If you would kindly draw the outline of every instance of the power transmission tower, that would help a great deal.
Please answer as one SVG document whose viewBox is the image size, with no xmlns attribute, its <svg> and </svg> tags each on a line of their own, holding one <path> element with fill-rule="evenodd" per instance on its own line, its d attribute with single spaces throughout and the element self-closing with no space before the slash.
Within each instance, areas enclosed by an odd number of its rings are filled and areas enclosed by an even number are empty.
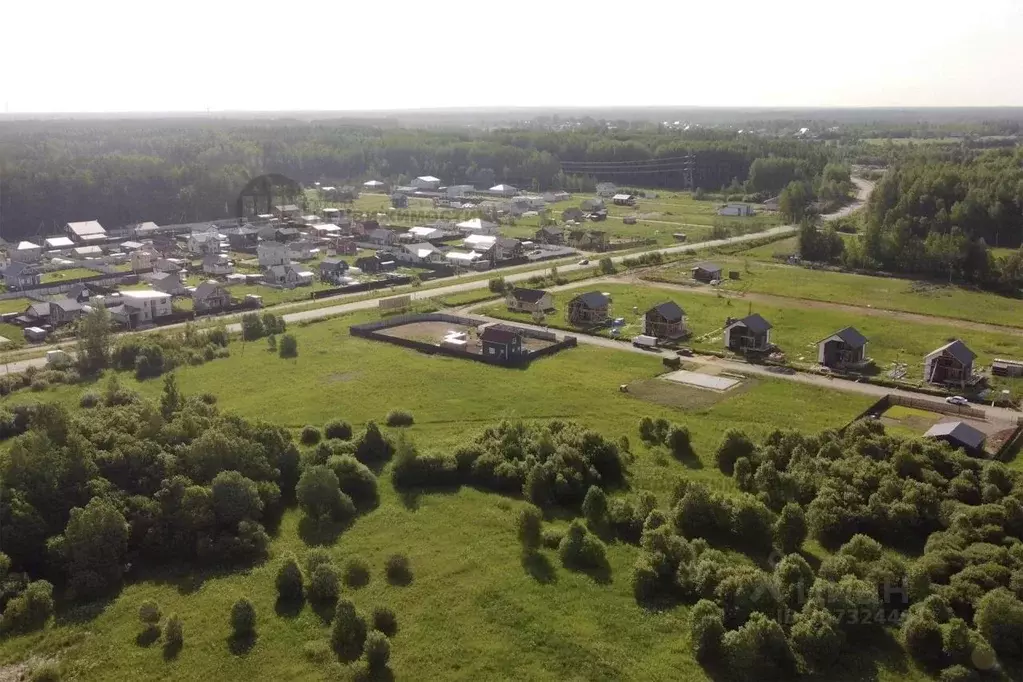
<svg viewBox="0 0 1023 682">
<path fill-rule="evenodd" d="M 696 161 L 694 153 L 688 153 L 682 163 L 683 177 L 683 189 L 691 191 L 695 189 L 695 179 L 694 181 Z"/>
</svg>

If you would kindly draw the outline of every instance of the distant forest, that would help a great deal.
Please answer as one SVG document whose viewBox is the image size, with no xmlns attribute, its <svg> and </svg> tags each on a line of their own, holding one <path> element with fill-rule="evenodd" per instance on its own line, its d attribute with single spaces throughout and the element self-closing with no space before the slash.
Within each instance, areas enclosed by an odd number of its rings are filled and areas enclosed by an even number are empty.
<svg viewBox="0 0 1023 682">
<path fill-rule="evenodd" d="M 435 175 L 448 184 L 468 183 L 484 188 L 503 181 L 526 189 L 592 190 L 597 181 L 612 181 L 621 185 L 680 189 L 683 185 L 683 155 L 695 155 L 694 181 L 699 188 L 714 191 L 747 183 L 754 160 L 775 157 L 792 159 L 803 175 L 818 178 L 835 152 L 824 144 L 790 139 L 761 139 L 704 129 L 687 134 L 647 131 L 542 132 L 536 131 L 455 132 L 357 127 L 329 121 L 217 121 L 183 119 L 165 120 L 8 122 L 0 127 L 0 236 L 9 241 L 58 229 L 68 221 L 96 219 L 112 228 L 148 220 L 163 224 L 214 219 L 233 215 L 235 197 L 249 179 L 265 173 L 280 173 L 301 182 L 355 183 L 374 178 L 400 183 L 420 175 Z M 761 175 L 757 191 L 776 194 L 786 184 Z"/>
</svg>

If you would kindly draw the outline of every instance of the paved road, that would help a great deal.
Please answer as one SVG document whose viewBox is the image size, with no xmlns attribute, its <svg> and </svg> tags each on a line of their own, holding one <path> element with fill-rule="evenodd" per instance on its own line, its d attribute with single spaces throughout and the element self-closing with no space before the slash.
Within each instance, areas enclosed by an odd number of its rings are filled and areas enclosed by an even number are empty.
<svg viewBox="0 0 1023 682">
<path fill-rule="evenodd" d="M 937 402 L 942 399 L 907 390 L 895 389 L 833 377 L 794 371 L 780 371 L 776 368 L 709 356 L 696 355 L 682 358 L 684 362 L 702 366 L 715 367 L 736 374 L 761 376 L 817 386 L 829 389 L 861 394 L 879 398 L 891 394 L 917 399 L 931 399 Z M 559 339 L 567 335 L 576 337 L 579 343 L 651 356 L 676 357 L 674 351 L 662 350 L 648 350 L 636 347 L 627 341 L 620 341 L 599 336 L 554 330 L 517 321 L 516 325 L 542 331 L 554 332 Z M 972 408 L 984 411 L 989 421 L 1000 421 L 1016 423 L 1023 415 L 1015 410 L 972 404 Z M 506 322 L 497 318 L 474 314 L 474 318 L 490 322 Z"/>
<path fill-rule="evenodd" d="M 797 228 L 793 225 L 773 227 L 764 231 L 722 239 L 678 245 L 641 252 L 669 254 L 689 252 L 751 241 L 771 236 L 793 233 Z M 393 294 L 382 293 L 380 297 L 325 307 L 284 314 L 284 318 L 287 323 L 315 320 L 352 312 L 377 308 L 381 298 L 386 298 Z M 412 300 L 420 300 L 486 288 L 489 282 L 484 279 L 425 289 L 411 293 Z M 874 187 L 874 183 L 860 179 L 853 179 L 857 186 L 857 197 L 854 202 L 834 213 L 823 216 L 823 220 L 832 220 L 848 215 L 862 206 Z M 535 276 L 542 276 L 549 272 L 551 265 L 538 264 L 536 269 L 502 276 L 508 282 L 523 281 Z M 33 358 L 8 363 L 0 374 L 20 372 L 31 366 L 45 366 L 45 358 Z M 593 265 L 581 265 L 575 263 L 558 266 L 559 272 L 571 272 L 576 270 L 593 268 Z M 163 326 L 139 332 L 123 332 L 127 334 L 165 331 L 184 327 L 185 323 Z M 299 305 L 305 305 L 309 302 L 303 302 L 267 307 L 266 311 L 275 312 Z M 46 346 L 46 349 L 74 347 L 74 340 Z M 617 264 L 628 258 L 635 258 L 638 253 L 612 257 L 612 261 Z M 225 325 L 228 331 L 233 333 L 242 330 L 238 322 Z M 241 313 L 219 318 L 223 320 L 240 319 Z M 338 300 L 357 295 L 337 296 Z M 494 276 L 501 276 L 501 272 L 497 269 Z"/>
</svg>

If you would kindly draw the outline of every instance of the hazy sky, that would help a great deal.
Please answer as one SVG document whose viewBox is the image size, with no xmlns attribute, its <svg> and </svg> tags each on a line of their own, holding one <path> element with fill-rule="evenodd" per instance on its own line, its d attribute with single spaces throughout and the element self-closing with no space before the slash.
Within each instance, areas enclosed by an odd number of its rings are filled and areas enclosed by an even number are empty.
<svg viewBox="0 0 1023 682">
<path fill-rule="evenodd" d="M 421 2 L 209 0 L 182 0 L 161 4 L 116 0 L 0 0 L 0 111 L 21 112 L 255 110 L 329 110 L 471 106 L 626 105 L 751 106 L 945 106 L 1023 105 L 1023 0 L 863 0 L 847 3 L 824 0 L 732 0 L 725 2 L 682 0 L 633 0 L 629 2 L 543 0 Z"/>
</svg>

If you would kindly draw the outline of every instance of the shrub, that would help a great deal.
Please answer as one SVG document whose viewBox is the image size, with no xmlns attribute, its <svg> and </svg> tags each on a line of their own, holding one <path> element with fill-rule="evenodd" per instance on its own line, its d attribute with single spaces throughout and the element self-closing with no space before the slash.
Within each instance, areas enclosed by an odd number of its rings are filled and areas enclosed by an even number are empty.
<svg viewBox="0 0 1023 682">
<path fill-rule="evenodd" d="M 154 600 L 147 600 L 140 605 L 139 612 L 139 618 L 142 623 L 149 627 L 155 627 L 159 622 L 161 618 L 161 611 L 159 606 Z"/>
<path fill-rule="evenodd" d="M 341 492 L 339 480 L 334 472 L 326 466 L 313 466 L 307 468 L 300 478 L 296 486 L 296 496 L 302 510 L 311 518 L 317 520 L 329 520 L 344 522 L 349 520 L 355 516 L 356 510 L 352 499 Z"/>
<path fill-rule="evenodd" d="M 277 339 L 275 335 L 272 334 L 267 337 L 267 341 L 268 351 L 272 353 L 276 353 L 278 349 Z"/>
<path fill-rule="evenodd" d="M 780 625 L 761 613 L 755 612 L 750 617 L 748 621 L 737 629 L 725 633 L 722 640 L 722 647 L 731 671 L 743 679 L 788 679 L 792 678 L 794 660 L 788 643 Z"/>
<path fill-rule="evenodd" d="M 582 505 L 582 511 L 585 518 L 591 526 L 598 526 L 604 523 L 607 517 L 608 505 L 607 499 L 603 491 L 598 486 L 591 486 L 587 492 Z"/>
<path fill-rule="evenodd" d="M 715 454 L 716 463 L 722 473 L 729 475 L 733 474 L 735 462 L 742 457 L 750 458 L 755 450 L 755 446 L 745 433 L 736 429 L 728 429 L 725 434 Z"/>
<path fill-rule="evenodd" d="M 366 625 L 364 620 L 357 612 L 353 603 L 346 599 L 340 599 L 337 604 L 331 630 L 331 643 L 332 647 L 342 661 L 350 662 L 358 659 L 362 654 L 366 637 Z"/>
<path fill-rule="evenodd" d="M 351 587 L 361 587 L 367 585 L 370 580 L 370 567 L 368 563 L 360 557 L 352 557 L 346 562 L 344 570 L 344 580 L 345 584 Z"/>
<path fill-rule="evenodd" d="M 292 334 L 286 334 L 281 337 L 279 344 L 279 356 L 282 358 L 294 358 L 298 356 L 298 347 L 297 340 Z"/>
<path fill-rule="evenodd" d="M 183 625 L 180 617 L 176 614 L 172 614 L 168 619 L 164 628 L 164 636 L 166 644 L 170 647 L 175 647 L 180 648 L 183 644 Z"/>
<path fill-rule="evenodd" d="M 322 564 L 332 564 L 332 558 L 329 551 L 323 548 L 315 548 L 308 551 L 305 560 L 305 572 L 307 576 L 311 576 L 315 569 Z"/>
<path fill-rule="evenodd" d="M 667 432 L 666 437 L 666 444 L 671 451 L 672 455 L 678 459 L 690 458 L 694 455 L 691 444 L 691 436 L 688 428 L 683 425 L 672 425 Z"/>
<path fill-rule="evenodd" d="M 845 635 L 840 626 L 838 619 L 831 613 L 818 607 L 811 606 L 799 614 L 790 632 L 790 636 L 794 650 L 801 655 L 808 668 L 816 672 L 825 671 L 833 665 L 840 653 L 845 640 Z"/>
<path fill-rule="evenodd" d="M 402 410 L 392 410 L 386 415 L 385 422 L 387 426 L 396 427 L 400 427 L 411 426 L 414 421 L 413 416 L 410 412 Z"/>
<path fill-rule="evenodd" d="M 235 635 L 239 637 L 249 635 L 255 632 L 256 620 L 256 616 L 255 607 L 249 599 L 245 598 L 240 598 L 234 604 L 231 611 L 231 625 Z"/>
<path fill-rule="evenodd" d="M 277 574 L 276 579 L 276 586 L 279 596 L 282 600 L 291 601 L 301 600 L 303 596 L 303 575 L 294 554 L 286 554 Z"/>
<path fill-rule="evenodd" d="M 962 665 L 954 665 L 943 670 L 939 677 L 939 682 L 977 682 L 981 679 L 976 670 L 972 670 Z"/>
<path fill-rule="evenodd" d="M 264 336 L 265 331 L 264 326 L 262 321 L 257 313 L 246 313 L 241 317 L 242 335 L 244 340 L 249 341 L 255 340 Z"/>
<path fill-rule="evenodd" d="M 323 434 L 328 439 L 338 439 L 347 441 L 352 438 L 352 428 L 350 424 L 342 420 L 332 420 L 324 425 Z"/>
<path fill-rule="evenodd" d="M 694 647 L 696 660 L 702 663 L 716 662 L 721 657 L 722 641 L 725 634 L 725 629 L 720 615 L 714 614 L 703 616 L 691 624 L 691 636 Z"/>
<path fill-rule="evenodd" d="M 96 391 L 90 390 L 85 392 L 81 395 L 79 403 L 81 408 L 92 408 L 98 405 L 101 401 L 101 395 Z"/>
<path fill-rule="evenodd" d="M 488 280 L 488 290 L 493 293 L 502 294 L 506 291 L 507 286 L 503 277 L 496 277 Z"/>
<path fill-rule="evenodd" d="M 980 633 L 1000 656 L 1015 660 L 1021 654 L 1021 642 L 1023 642 L 1023 603 L 1005 588 L 999 588 L 985 594 L 980 600 L 976 607 L 974 623 Z"/>
<path fill-rule="evenodd" d="M 51 660 L 47 660 L 42 663 L 33 669 L 31 677 L 31 682 L 60 682 L 62 676 L 58 662 Z"/>
<path fill-rule="evenodd" d="M 527 505 L 520 510 L 517 519 L 517 530 L 518 538 L 524 550 L 530 552 L 537 550 L 540 546 L 542 541 L 542 513 L 535 505 Z"/>
<path fill-rule="evenodd" d="M 358 509 L 366 510 L 375 507 L 378 501 L 377 481 L 368 467 L 360 462 L 353 455 L 346 455 L 340 456 L 334 455 L 327 458 L 326 465 L 337 476 L 340 490 L 351 499 Z"/>
<path fill-rule="evenodd" d="M 409 558 L 403 553 L 396 553 L 389 556 L 385 562 L 385 571 L 388 581 L 394 584 L 408 584 L 413 578 Z"/>
<path fill-rule="evenodd" d="M 398 624 L 396 616 L 391 608 L 385 607 L 377 607 L 373 610 L 372 619 L 372 628 L 383 633 L 388 637 L 392 637 L 398 632 Z"/>
<path fill-rule="evenodd" d="M 0 621 L 0 633 L 23 633 L 42 628 L 53 612 L 54 607 L 53 596 L 53 585 L 44 580 L 40 580 L 29 583 L 24 592 L 8 601 Z"/>
<path fill-rule="evenodd" d="M 579 521 L 574 521 L 559 545 L 558 550 L 562 563 L 565 567 L 578 569 L 599 568 L 606 562 L 604 545 L 594 536 L 588 533 Z"/>
<path fill-rule="evenodd" d="M 357 441 L 355 455 L 357 459 L 365 464 L 371 464 L 388 459 L 393 451 L 392 445 L 383 435 L 375 423 L 370 420 Z"/>
<path fill-rule="evenodd" d="M 646 416 L 641 419 L 639 426 L 639 433 L 641 440 L 647 443 L 652 444 L 656 442 L 656 431 L 653 420 L 650 416 Z"/>
<path fill-rule="evenodd" d="M 372 671 L 378 671 L 382 670 L 386 667 L 389 660 L 390 652 L 390 644 L 388 639 L 382 632 L 375 630 L 370 631 L 365 640 L 364 651 L 367 667 Z"/>
<path fill-rule="evenodd" d="M 795 503 L 788 503 L 783 508 L 774 525 L 774 539 L 779 550 L 784 554 L 796 552 L 800 549 L 806 537 L 807 531 L 805 516 L 802 507 Z"/>
<path fill-rule="evenodd" d="M 300 438 L 300 442 L 305 445 L 315 445 L 319 443 L 321 439 L 320 431 L 315 427 L 311 425 L 307 425 L 302 428 Z"/>
<path fill-rule="evenodd" d="M 39 378 L 32 381 L 31 386 L 31 390 L 34 392 L 40 392 L 44 391 L 49 387 L 49 383 L 44 379 Z"/>
<path fill-rule="evenodd" d="M 330 603 L 337 599 L 340 593 L 340 580 L 338 570 L 332 563 L 322 563 L 317 566 L 310 575 L 307 588 L 307 594 L 310 601 L 318 603 Z"/>
<path fill-rule="evenodd" d="M 544 529 L 542 536 L 542 542 L 543 546 L 549 549 L 557 549 L 565 535 L 563 531 L 554 528 Z"/>
</svg>

